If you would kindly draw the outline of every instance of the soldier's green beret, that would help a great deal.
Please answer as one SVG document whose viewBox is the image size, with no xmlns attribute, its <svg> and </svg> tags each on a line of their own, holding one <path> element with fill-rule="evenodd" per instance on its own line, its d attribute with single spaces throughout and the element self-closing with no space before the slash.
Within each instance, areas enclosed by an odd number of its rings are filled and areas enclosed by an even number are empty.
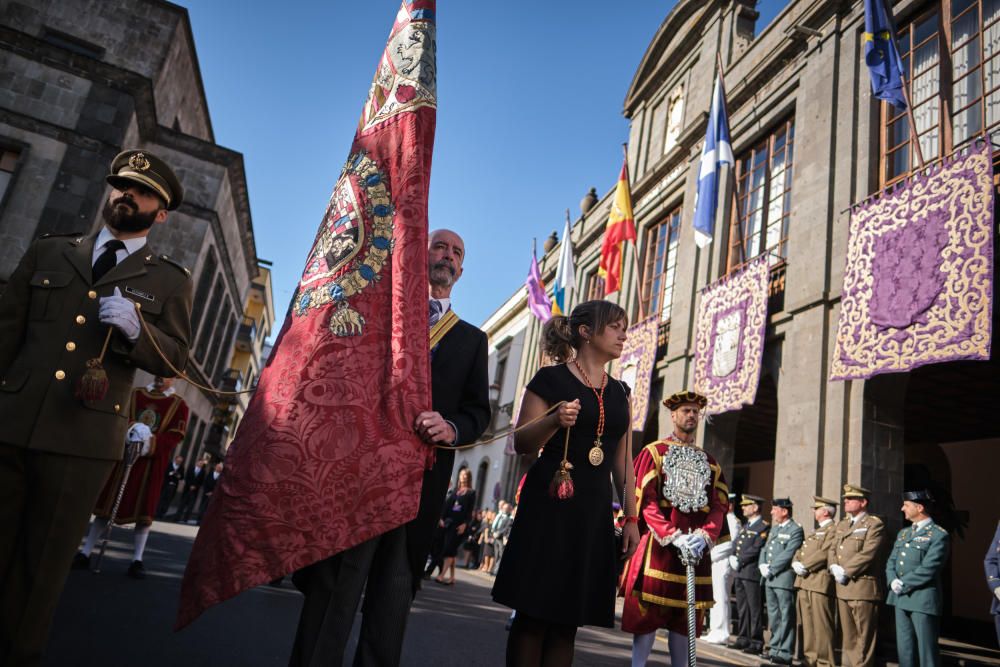
<svg viewBox="0 0 1000 667">
<path fill-rule="evenodd" d="M 170 167 L 161 159 L 146 150 L 130 149 L 119 153 L 111 163 L 111 172 L 105 179 L 111 186 L 122 190 L 131 183 L 137 183 L 151 189 L 165 201 L 167 210 L 174 210 L 179 207 L 183 200 L 183 189 L 178 179 Z"/>
</svg>

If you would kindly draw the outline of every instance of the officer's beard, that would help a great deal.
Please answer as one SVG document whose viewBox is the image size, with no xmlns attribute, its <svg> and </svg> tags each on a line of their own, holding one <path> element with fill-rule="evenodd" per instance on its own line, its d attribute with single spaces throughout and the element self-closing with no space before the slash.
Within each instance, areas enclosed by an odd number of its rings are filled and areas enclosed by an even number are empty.
<svg viewBox="0 0 1000 667">
<path fill-rule="evenodd" d="M 147 230 L 152 226 L 159 211 L 154 211 L 150 213 L 142 213 L 131 199 L 125 197 L 121 197 L 112 201 L 105 202 L 102 215 L 107 225 L 118 232 L 138 232 Z"/>
</svg>

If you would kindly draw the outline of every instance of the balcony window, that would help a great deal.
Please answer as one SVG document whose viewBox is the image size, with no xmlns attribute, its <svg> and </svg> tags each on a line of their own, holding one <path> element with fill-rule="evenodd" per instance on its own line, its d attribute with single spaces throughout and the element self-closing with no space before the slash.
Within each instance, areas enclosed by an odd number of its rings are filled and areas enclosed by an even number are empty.
<svg viewBox="0 0 1000 667">
<path fill-rule="evenodd" d="M 644 285 L 641 294 L 643 303 L 648 305 L 649 315 L 658 315 L 661 322 L 669 322 L 671 315 L 673 290 L 676 276 L 681 210 L 679 206 L 659 223 L 648 229 L 645 246 L 645 264 L 643 274 Z"/>
</svg>

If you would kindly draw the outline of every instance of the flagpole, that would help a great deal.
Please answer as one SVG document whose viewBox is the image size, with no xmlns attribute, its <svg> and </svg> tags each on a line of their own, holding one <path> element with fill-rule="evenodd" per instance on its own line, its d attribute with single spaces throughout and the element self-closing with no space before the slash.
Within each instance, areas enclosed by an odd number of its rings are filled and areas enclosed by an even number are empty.
<svg viewBox="0 0 1000 667">
<path fill-rule="evenodd" d="M 730 177 L 732 181 L 732 201 L 733 213 L 736 217 L 736 230 L 738 234 L 740 251 L 740 265 L 746 262 L 746 253 L 742 222 L 739 217 L 738 200 L 738 181 L 736 173 L 735 155 L 734 157 L 734 163 L 731 167 L 730 172 Z M 721 51 L 717 51 L 717 74 L 720 80 L 720 85 L 724 88 L 724 70 L 721 55 Z M 728 253 L 729 249 L 727 247 L 726 258 L 727 271 L 728 269 Z"/>
<path fill-rule="evenodd" d="M 911 140 L 920 164 L 920 169 L 925 168 L 925 162 L 920 144 L 919 137 L 916 129 L 915 120 L 908 90 L 907 81 L 901 77 L 902 83 L 902 92 L 906 106 L 906 114 L 908 119 L 911 135 Z"/>
<path fill-rule="evenodd" d="M 633 242 L 633 256 L 635 261 L 637 282 L 636 289 L 638 304 L 638 321 L 643 321 L 646 317 L 645 307 L 642 296 L 642 288 L 645 283 L 643 269 L 640 260 L 637 247 L 638 239 L 638 227 L 636 224 L 636 238 Z M 630 175 L 628 170 L 627 151 L 627 142 L 623 142 L 622 145 L 625 164 L 625 177 L 630 199 L 631 198 Z M 634 215 L 634 208 L 633 211 L 633 223 L 635 226 Z"/>
</svg>

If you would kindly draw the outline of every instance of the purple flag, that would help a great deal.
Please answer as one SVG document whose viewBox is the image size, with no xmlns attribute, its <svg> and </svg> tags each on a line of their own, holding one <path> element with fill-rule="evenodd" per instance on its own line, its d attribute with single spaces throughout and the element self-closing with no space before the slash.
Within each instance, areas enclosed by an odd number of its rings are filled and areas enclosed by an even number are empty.
<svg viewBox="0 0 1000 667">
<path fill-rule="evenodd" d="M 542 280 L 536 256 L 533 253 L 528 276 L 525 284 L 528 295 L 528 305 L 531 312 L 543 323 L 548 321 L 552 316 L 552 311 L 551 301 L 546 293 L 545 286 Z"/>
</svg>

